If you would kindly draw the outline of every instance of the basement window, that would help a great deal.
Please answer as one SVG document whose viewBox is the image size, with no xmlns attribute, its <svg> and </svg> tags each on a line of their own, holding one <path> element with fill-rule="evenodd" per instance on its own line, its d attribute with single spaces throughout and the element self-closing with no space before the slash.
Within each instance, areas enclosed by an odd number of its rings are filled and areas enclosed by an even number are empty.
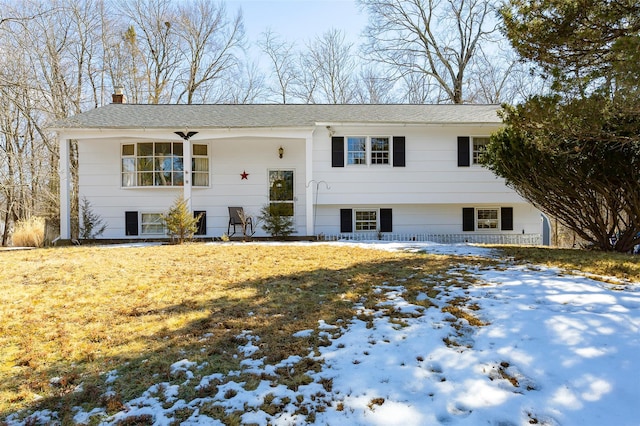
<svg viewBox="0 0 640 426">
<path fill-rule="evenodd" d="M 498 229 L 498 208 L 482 209 L 478 208 L 480 209 L 476 209 L 477 221 L 477 230 L 487 230 Z"/>
<path fill-rule="evenodd" d="M 142 223 L 141 224 L 142 229 L 141 232 L 144 235 L 165 235 L 165 222 L 162 214 L 158 213 L 142 213 L 141 216 Z"/>
<path fill-rule="evenodd" d="M 355 210 L 355 231 L 375 231 L 378 229 L 377 222 L 377 210 Z"/>
</svg>

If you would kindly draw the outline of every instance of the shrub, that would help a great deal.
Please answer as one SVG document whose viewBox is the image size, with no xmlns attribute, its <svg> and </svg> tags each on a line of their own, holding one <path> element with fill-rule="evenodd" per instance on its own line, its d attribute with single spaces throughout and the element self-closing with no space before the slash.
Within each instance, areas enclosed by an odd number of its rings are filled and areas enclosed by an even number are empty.
<svg viewBox="0 0 640 426">
<path fill-rule="evenodd" d="M 106 224 L 104 224 L 101 217 L 93 212 L 91 205 L 87 198 L 83 196 L 81 203 L 81 213 L 82 223 L 79 230 L 80 232 L 79 237 L 83 239 L 93 239 L 101 235 L 106 229 Z"/>
<path fill-rule="evenodd" d="M 198 222 L 201 216 L 194 217 L 190 210 L 188 209 L 186 200 L 181 197 L 179 197 L 168 211 L 168 212 L 163 215 L 168 232 L 169 235 L 177 239 L 178 244 L 182 244 L 186 240 L 191 239 L 197 230 Z"/>
<path fill-rule="evenodd" d="M 43 218 L 37 217 L 31 217 L 31 218 L 16 222 L 12 236 L 13 246 L 20 247 L 41 247 L 44 242 L 44 234 L 45 222 Z"/>
<path fill-rule="evenodd" d="M 276 203 L 274 204 L 268 204 L 262 207 L 259 219 L 263 223 L 262 228 L 273 237 L 279 239 L 284 239 L 295 231 L 293 225 L 293 217 L 288 215 L 287 205 L 282 203 Z"/>
</svg>

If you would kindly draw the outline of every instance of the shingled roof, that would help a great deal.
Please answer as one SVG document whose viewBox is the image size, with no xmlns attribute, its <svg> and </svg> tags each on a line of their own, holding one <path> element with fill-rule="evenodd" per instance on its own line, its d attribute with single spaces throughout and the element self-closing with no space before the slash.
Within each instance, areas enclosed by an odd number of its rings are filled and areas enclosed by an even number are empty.
<svg viewBox="0 0 640 426">
<path fill-rule="evenodd" d="M 448 104 L 428 105 L 390 105 L 357 104 L 334 105 L 278 104 L 208 105 L 153 105 L 131 104 L 110 104 L 57 122 L 52 127 L 59 130 L 66 129 L 99 128 L 103 129 L 166 128 L 250 128 L 273 127 L 311 127 L 318 123 L 335 124 L 343 123 L 432 124 L 497 124 L 501 122 L 496 112 L 501 108 L 497 105 L 452 105 Z"/>
</svg>

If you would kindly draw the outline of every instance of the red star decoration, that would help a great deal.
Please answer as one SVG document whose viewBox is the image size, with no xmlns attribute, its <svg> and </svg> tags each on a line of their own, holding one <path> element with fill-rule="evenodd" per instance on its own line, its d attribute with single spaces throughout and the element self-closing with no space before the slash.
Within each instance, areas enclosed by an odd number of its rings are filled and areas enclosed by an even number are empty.
<svg viewBox="0 0 640 426">
<path fill-rule="evenodd" d="M 249 174 L 245 171 L 244 170 L 242 174 L 241 172 L 241 180 L 248 180 L 248 178 Z"/>
</svg>

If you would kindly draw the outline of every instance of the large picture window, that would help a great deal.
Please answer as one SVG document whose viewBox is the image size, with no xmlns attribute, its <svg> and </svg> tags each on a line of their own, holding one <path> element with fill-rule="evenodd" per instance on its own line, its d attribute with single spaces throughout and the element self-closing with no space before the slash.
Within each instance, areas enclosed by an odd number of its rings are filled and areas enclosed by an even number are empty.
<svg viewBox="0 0 640 426">
<path fill-rule="evenodd" d="M 122 161 L 121 178 L 122 187 L 151 186 L 184 186 L 184 165 L 183 146 L 182 142 L 177 143 L 167 142 L 142 142 L 134 144 L 123 144 L 121 155 Z M 207 145 L 193 144 L 193 150 L 192 169 L 194 186 L 209 186 L 209 171 Z"/>
</svg>

